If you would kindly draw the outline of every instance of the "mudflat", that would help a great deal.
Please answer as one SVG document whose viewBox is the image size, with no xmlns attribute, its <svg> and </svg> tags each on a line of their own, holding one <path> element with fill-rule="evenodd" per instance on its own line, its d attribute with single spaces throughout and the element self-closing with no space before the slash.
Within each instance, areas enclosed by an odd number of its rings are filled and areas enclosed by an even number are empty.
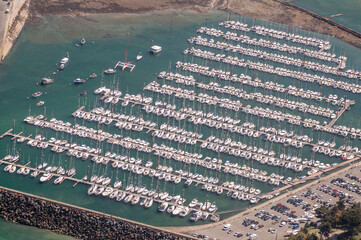
<svg viewBox="0 0 361 240">
<path fill-rule="evenodd" d="M 94 13 L 143 13 L 153 11 L 169 9 L 186 10 L 205 12 L 215 9 L 223 10 L 242 15 L 255 18 L 293 26 L 299 26 L 304 29 L 333 36 L 354 46 L 361 48 L 361 38 L 350 31 L 347 28 L 328 19 L 311 12 L 305 11 L 298 7 L 282 0 L 167 0 L 169 1 L 161 0 L 95 0 L 91 1 L 75 0 L 70 0 L 66 1 L 60 0 L 39 0 L 35 1 L 31 1 L 31 13 L 34 18 L 44 15 L 52 14 L 63 15 L 84 15 Z"/>
</svg>

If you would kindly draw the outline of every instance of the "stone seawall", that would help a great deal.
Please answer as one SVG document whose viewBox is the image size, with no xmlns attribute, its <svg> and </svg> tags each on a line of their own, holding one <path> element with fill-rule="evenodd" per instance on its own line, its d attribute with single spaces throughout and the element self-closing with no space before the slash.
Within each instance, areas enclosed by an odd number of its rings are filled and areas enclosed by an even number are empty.
<svg viewBox="0 0 361 240">
<path fill-rule="evenodd" d="M 29 13 L 29 8 L 30 0 L 13 0 L 10 7 L 9 15 L 7 19 L 7 23 L 4 25 L 6 29 L 3 37 L 2 46 L 0 46 L 1 51 L 0 54 L 0 63 L 1 63 L 10 51 L 17 38 L 21 31 L 25 23 Z"/>
<path fill-rule="evenodd" d="M 158 228 L 106 214 L 55 201 L 41 197 L 17 191 L 2 187 L 0 187 L 0 217 L 8 221 L 18 223 L 43 229 L 47 229 L 57 233 L 68 235 L 80 239 L 168 239 L 187 240 L 192 238 L 182 234 L 174 233 Z"/>
<path fill-rule="evenodd" d="M 345 31 L 361 39 L 361 33 L 358 32 L 341 24 L 334 21 L 330 19 L 319 15 L 313 12 L 308 10 L 301 7 L 285 1 L 283 0 L 274 0 L 284 5 L 289 7 L 294 8 L 300 11 L 308 14 L 317 19 L 325 22 L 340 29 L 341 30 Z"/>
</svg>

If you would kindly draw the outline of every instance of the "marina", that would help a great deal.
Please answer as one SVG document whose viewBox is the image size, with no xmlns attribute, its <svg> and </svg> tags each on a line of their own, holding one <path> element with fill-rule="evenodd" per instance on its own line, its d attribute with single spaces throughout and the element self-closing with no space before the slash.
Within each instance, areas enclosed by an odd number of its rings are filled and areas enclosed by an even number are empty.
<svg viewBox="0 0 361 240">
<path fill-rule="evenodd" d="M 89 204 L 101 211 L 127 216 L 136 213 L 134 218 L 149 221 L 156 213 L 158 224 L 169 219 L 169 225 L 191 225 L 219 221 L 237 212 L 265 202 L 290 189 L 359 160 L 361 153 L 358 142 L 361 137 L 360 119 L 354 115 L 359 109 L 358 95 L 361 91 L 359 83 L 361 76 L 348 52 L 329 36 L 314 35 L 309 32 L 268 23 L 256 23 L 238 16 L 233 20 L 223 16 L 204 24 L 203 20 L 184 29 L 183 35 L 172 36 L 173 44 L 159 38 L 132 46 L 133 36 L 124 37 L 121 42 L 124 61 L 119 61 L 120 51 L 114 51 L 98 67 L 90 66 L 86 54 L 101 53 L 99 47 L 111 39 L 94 40 L 88 36 L 79 36 L 76 42 L 84 38 L 84 46 L 73 49 L 66 44 L 53 61 L 64 65 L 64 71 L 57 71 L 54 78 L 46 78 L 46 91 L 40 85 L 25 96 L 29 96 L 12 128 L 0 136 L 6 149 L 1 152 L 1 174 L 3 178 L 33 179 L 26 186 L 38 185 L 39 190 L 60 191 L 74 192 L 74 201 L 79 198 L 83 204 Z M 70 93 L 63 100 L 57 96 L 55 90 Z M 113 44 L 113 49 L 119 49 L 118 38 Z M 129 61 L 127 56 L 134 56 L 134 60 Z"/>
</svg>

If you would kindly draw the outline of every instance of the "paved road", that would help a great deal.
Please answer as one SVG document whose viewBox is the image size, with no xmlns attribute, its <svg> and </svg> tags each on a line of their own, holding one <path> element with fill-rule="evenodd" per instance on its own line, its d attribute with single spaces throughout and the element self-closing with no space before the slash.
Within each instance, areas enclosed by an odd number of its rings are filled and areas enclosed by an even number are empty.
<svg viewBox="0 0 361 240">
<path fill-rule="evenodd" d="M 2 46 L 7 27 L 9 17 L 10 13 L 6 14 L 5 11 L 10 6 L 7 6 L 8 1 L 6 1 L 0 0 L 0 60 L 1 62 L 2 52 Z"/>
<path fill-rule="evenodd" d="M 311 204 L 311 206 L 316 204 L 321 205 L 315 201 L 317 200 L 310 200 L 300 196 L 309 189 L 310 189 L 314 192 L 323 196 L 323 200 L 332 199 L 330 200 L 333 204 L 339 199 L 315 189 L 320 185 L 325 184 L 354 196 L 357 202 L 361 201 L 361 195 L 352 192 L 331 184 L 330 181 L 335 178 L 340 177 L 351 182 L 355 182 L 355 180 L 346 179 L 345 174 L 349 173 L 358 177 L 361 178 L 361 161 L 354 164 L 320 179 L 312 182 L 267 202 L 261 206 L 257 206 L 250 211 L 235 219 L 223 223 L 213 227 L 200 230 L 190 231 L 190 232 L 209 236 L 209 237 L 223 240 L 226 239 L 232 240 L 243 239 L 249 239 L 244 236 L 239 238 L 232 236 L 236 232 L 240 232 L 244 235 L 247 233 L 253 233 L 257 234 L 259 240 L 267 239 L 269 240 L 278 239 L 282 239 L 287 232 L 292 230 L 289 225 L 282 227 L 279 226 L 279 224 L 272 220 L 264 221 L 256 217 L 255 214 L 261 210 L 265 210 L 275 215 L 280 216 L 284 219 L 289 219 L 285 216 L 270 209 L 279 202 L 296 211 L 298 218 L 302 216 L 305 211 L 300 207 L 295 207 L 285 201 L 294 195 L 302 198 L 306 201 Z M 258 221 L 265 227 L 256 231 L 242 225 L 243 220 L 243 219 L 247 218 Z M 230 223 L 233 231 L 231 234 L 227 234 L 227 231 L 221 231 L 225 223 Z M 274 227 L 277 231 L 273 235 L 267 230 Z M 169 228 L 168 230 L 178 231 L 180 230 Z M 357 185 L 361 185 L 359 182 Z"/>
</svg>

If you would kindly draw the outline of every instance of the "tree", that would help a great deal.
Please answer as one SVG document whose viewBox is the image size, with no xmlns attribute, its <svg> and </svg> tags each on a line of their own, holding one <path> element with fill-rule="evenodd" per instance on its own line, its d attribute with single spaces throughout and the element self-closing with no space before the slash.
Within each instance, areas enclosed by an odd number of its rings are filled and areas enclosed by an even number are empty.
<svg viewBox="0 0 361 240">
<path fill-rule="evenodd" d="M 319 240 L 319 237 L 314 233 L 310 234 L 309 234 L 306 239 L 307 240 Z"/>
<path fill-rule="evenodd" d="M 332 226 L 330 222 L 322 222 L 319 227 L 319 230 L 321 231 L 319 231 L 321 235 L 321 237 L 323 236 L 328 237 L 332 230 Z"/>
<path fill-rule="evenodd" d="M 301 232 L 298 233 L 298 234 L 290 236 L 288 239 L 291 240 L 306 240 L 306 236 L 307 237 L 305 233 Z"/>
<path fill-rule="evenodd" d="M 343 211 L 344 211 L 346 207 L 345 202 L 345 201 L 340 199 L 340 200 L 337 201 L 335 207 L 337 207 L 338 210 Z"/>
<path fill-rule="evenodd" d="M 360 231 L 361 227 L 361 208 L 359 203 L 356 204 L 345 210 L 341 217 L 340 221 L 340 225 L 344 228 L 348 230 L 349 235 L 351 235 L 351 236 L 356 234 Z"/>
<path fill-rule="evenodd" d="M 322 220 L 324 220 L 324 218 L 330 214 L 330 210 L 326 207 L 324 206 L 319 207 L 321 208 L 316 209 L 316 216 Z"/>
</svg>

